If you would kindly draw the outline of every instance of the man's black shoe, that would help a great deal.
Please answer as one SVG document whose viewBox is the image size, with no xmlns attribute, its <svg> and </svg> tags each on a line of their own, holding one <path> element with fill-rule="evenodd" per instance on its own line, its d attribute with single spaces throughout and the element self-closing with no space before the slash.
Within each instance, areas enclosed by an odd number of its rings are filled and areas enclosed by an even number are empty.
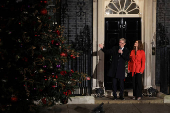
<svg viewBox="0 0 170 113">
<path fill-rule="evenodd" d="M 126 100 L 122 97 L 119 97 L 120 100 Z"/>
<path fill-rule="evenodd" d="M 113 97 L 113 100 L 117 100 L 117 97 Z"/>
</svg>

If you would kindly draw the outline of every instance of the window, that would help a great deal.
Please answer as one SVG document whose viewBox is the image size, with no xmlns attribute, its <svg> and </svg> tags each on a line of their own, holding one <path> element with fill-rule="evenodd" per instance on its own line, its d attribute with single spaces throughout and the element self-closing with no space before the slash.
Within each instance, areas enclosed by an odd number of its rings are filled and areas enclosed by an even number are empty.
<svg viewBox="0 0 170 113">
<path fill-rule="evenodd" d="M 139 14 L 139 7 L 135 2 L 134 0 L 111 0 L 109 4 L 106 6 L 105 10 L 105 14 Z"/>
</svg>

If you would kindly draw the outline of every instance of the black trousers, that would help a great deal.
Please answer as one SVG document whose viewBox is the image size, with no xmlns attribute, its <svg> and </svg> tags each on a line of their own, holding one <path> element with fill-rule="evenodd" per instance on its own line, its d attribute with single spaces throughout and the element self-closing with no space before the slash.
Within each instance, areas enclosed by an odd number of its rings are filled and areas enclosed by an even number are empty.
<svg viewBox="0 0 170 113">
<path fill-rule="evenodd" d="M 117 90 L 117 82 L 119 79 L 120 85 L 120 91 L 119 96 L 123 97 L 124 89 L 124 79 L 113 78 L 113 96 L 116 97 L 117 97 L 117 92 L 116 94 Z"/>
<path fill-rule="evenodd" d="M 142 75 L 139 73 L 138 73 L 134 74 L 134 76 L 132 77 L 133 85 L 133 96 L 137 97 L 135 98 L 142 97 Z"/>
</svg>

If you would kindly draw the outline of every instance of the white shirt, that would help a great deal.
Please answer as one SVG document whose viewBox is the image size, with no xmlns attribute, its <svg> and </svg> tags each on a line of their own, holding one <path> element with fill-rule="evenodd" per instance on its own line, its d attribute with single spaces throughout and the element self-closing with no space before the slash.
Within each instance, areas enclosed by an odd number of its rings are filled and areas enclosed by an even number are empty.
<svg viewBox="0 0 170 113">
<path fill-rule="evenodd" d="M 123 52 L 124 47 L 120 49 L 122 50 Z M 121 55 L 122 55 L 122 54 L 121 53 Z M 119 57 L 120 57 L 120 56 L 119 55 Z"/>
</svg>

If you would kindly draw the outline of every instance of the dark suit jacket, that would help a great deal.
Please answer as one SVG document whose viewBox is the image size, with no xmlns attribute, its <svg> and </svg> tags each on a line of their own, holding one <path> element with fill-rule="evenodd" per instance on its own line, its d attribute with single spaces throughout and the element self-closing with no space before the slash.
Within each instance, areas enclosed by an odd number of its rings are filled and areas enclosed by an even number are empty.
<svg viewBox="0 0 170 113">
<path fill-rule="evenodd" d="M 105 54 L 111 54 L 112 56 L 112 61 L 109 71 L 107 75 L 110 77 L 118 78 L 120 79 L 124 79 L 125 77 L 125 62 L 129 60 L 129 50 L 125 47 L 124 46 L 123 53 L 122 55 L 118 53 L 119 47 L 120 46 L 114 46 L 114 47 L 108 50 L 107 51 L 104 47 L 102 50 Z"/>
</svg>

